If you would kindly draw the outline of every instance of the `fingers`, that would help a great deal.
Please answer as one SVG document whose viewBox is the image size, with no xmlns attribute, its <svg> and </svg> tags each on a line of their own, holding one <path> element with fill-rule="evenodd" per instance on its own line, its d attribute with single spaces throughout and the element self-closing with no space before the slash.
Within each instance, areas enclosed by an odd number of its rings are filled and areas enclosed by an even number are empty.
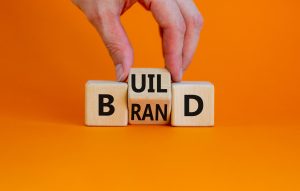
<svg viewBox="0 0 300 191">
<path fill-rule="evenodd" d="M 125 81 L 127 78 L 130 69 L 133 63 L 133 50 L 125 31 L 121 23 L 120 18 L 124 5 L 115 3 L 117 1 L 104 1 L 76 0 L 81 2 L 80 7 L 83 10 L 90 21 L 95 27 L 100 35 L 110 54 L 115 65 L 116 72 L 116 76 L 118 81 Z"/>
<path fill-rule="evenodd" d="M 187 68 L 190 63 L 198 44 L 199 36 L 202 24 L 202 18 L 197 8 L 192 0 L 139 0 L 139 2 L 152 12 L 161 29 L 163 52 L 167 69 L 171 72 L 173 81 L 181 81 L 183 71 Z M 119 1 L 105 0 L 73 0 L 73 2 L 79 6 L 83 10 L 102 38 L 115 64 L 116 68 L 117 79 L 120 81 L 126 80 L 130 69 L 133 63 L 133 50 L 119 18 L 121 14 L 131 6 L 136 0 Z"/>
<path fill-rule="evenodd" d="M 93 21 L 93 23 L 97 29 L 103 40 L 112 58 L 115 65 L 116 71 L 117 81 L 125 81 L 127 78 L 130 69 L 133 63 L 133 50 L 125 31 L 121 24 L 120 20 L 118 15 L 105 15 L 99 20 L 97 19 Z"/>
<path fill-rule="evenodd" d="M 185 21 L 186 26 L 186 30 L 183 49 L 183 70 L 186 70 L 190 63 L 197 47 L 199 39 L 201 27 L 202 29 L 203 19 L 196 6 L 192 0 L 177 0 L 179 7 Z"/>
<path fill-rule="evenodd" d="M 182 55 L 184 43 L 184 39 L 186 27 L 185 24 L 184 19 L 177 4 L 175 0 L 158 0 L 154 1 L 148 0 L 140 1 L 146 8 L 150 10 L 161 28 L 163 52 L 167 69 L 169 70 L 172 76 L 172 81 L 181 81 L 182 77 Z"/>
</svg>

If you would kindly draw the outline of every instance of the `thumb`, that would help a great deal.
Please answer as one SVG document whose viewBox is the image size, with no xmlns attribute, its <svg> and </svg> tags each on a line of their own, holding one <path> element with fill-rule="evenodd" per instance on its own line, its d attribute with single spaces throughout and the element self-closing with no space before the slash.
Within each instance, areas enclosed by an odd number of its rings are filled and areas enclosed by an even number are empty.
<svg viewBox="0 0 300 191">
<path fill-rule="evenodd" d="M 124 81 L 128 78 L 129 71 L 133 63 L 133 50 L 126 33 L 121 23 L 120 19 L 120 15 L 112 13 L 108 11 L 104 11 L 103 13 L 99 13 L 94 16 L 89 18 L 91 22 L 95 27 L 102 38 L 102 39 L 110 54 L 115 65 L 116 77 L 118 81 Z"/>
</svg>

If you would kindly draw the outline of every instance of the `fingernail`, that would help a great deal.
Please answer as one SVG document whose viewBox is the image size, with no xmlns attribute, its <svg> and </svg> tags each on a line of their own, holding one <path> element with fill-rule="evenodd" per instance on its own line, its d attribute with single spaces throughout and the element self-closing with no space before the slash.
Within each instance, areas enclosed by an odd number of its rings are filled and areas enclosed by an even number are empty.
<svg viewBox="0 0 300 191">
<path fill-rule="evenodd" d="M 117 64 L 115 68 L 116 73 L 116 77 L 117 81 L 123 81 L 124 79 L 124 72 L 122 64 Z"/>
</svg>

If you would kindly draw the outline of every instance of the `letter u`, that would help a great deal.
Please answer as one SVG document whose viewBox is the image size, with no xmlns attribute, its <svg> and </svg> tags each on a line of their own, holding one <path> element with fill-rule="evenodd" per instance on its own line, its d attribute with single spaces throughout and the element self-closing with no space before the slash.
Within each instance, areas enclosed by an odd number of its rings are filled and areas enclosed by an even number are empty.
<svg viewBox="0 0 300 191">
<path fill-rule="evenodd" d="M 137 93 L 140 93 L 144 91 L 146 87 L 146 75 L 144 74 L 141 75 L 141 87 L 139 88 L 136 87 L 136 74 L 132 74 L 131 77 L 132 86 L 132 90 Z"/>
</svg>

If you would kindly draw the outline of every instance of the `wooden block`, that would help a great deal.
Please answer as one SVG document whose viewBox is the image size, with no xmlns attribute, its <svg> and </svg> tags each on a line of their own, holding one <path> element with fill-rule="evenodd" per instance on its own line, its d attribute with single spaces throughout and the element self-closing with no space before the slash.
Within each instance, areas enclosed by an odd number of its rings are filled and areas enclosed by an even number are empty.
<svg viewBox="0 0 300 191">
<path fill-rule="evenodd" d="M 166 69 L 138 68 L 132 68 L 129 75 L 128 86 L 128 96 L 129 118 L 129 124 L 168 124 L 170 120 L 171 104 L 171 78 L 170 74 Z"/>
<path fill-rule="evenodd" d="M 179 83 L 172 83 L 172 109 L 171 124 L 174 126 L 214 126 L 214 87 L 212 83 L 206 82 L 181 82 Z"/>
<path fill-rule="evenodd" d="M 128 122 L 127 93 L 128 87 L 127 83 L 107 81 L 88 81 L 86 84 L 85 117 L 86 115 L 85 121 L 86 125 L 91 126 L 127 126 Z"/>
</svg>

